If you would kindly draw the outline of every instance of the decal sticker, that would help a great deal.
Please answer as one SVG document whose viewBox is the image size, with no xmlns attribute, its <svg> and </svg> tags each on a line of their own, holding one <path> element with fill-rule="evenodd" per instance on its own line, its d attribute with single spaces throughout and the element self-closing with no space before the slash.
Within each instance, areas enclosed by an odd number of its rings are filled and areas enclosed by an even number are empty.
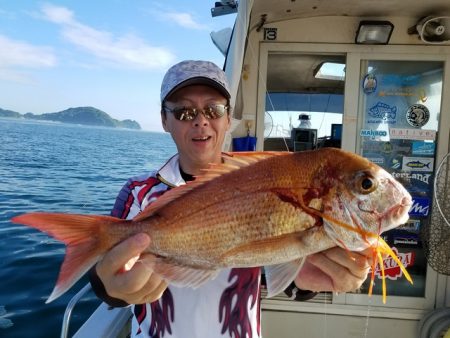
<svg viewBox="0 0 450 338">
<path fill-rule="evenodd" d="M 277 28 L 264 28 L 264 40 L 277 40 Z"/>
<path fill-rule="evenodd" d="M 393 243 L 394 245 L 398 244 L 409 245 L 417 245 L 419 244 L 419 240 L 418 235 L 414 234 L 406 234 L 402 235 L 394 236 Z"/>
<path fill-rule="evenodd" d="M 424 140 L 432 140 L 434 141 L 436 137 L 436 131 L 434 130 L 412 129 L 396 128 L 390 128 L 389 130 L 390 138 L 393 139 L 401 139 Z"/>
<path fill-rule="evenodd" d="M 401 160 L 402 161 L 401 157 L 396 157 L 392 158 L 389 165 L 390 169 L 397 170 L 401 169 L 402 164 Z"/>
<path fill-rule="evenodd" d="M 364 129 L 363 128 L 360 132 L 360 136 L 365 137 L 371 137 L 369 138 L 374 139 L 377 137 L 385 137 L 387 136 L 387 132 L 383 130 Z"/>
<path fill-rule="evenodd" d="M 418 75 L 403 75 L 391 74 L 389 75 L 385 75 L 382 77 L 382 81 L 381 81 L 383 85 L 389 85 L 403 87 L 412 86 L 416 86 L 418 85 L 420 80 L 420 76 Z"/>
<path fill-rule="evenodd" d="M 407 121 L 411 126 L 419 128 L 423 126 L 428 122 L 430 117 L 430 113 L 427 107 L 421 104 L 415 104 L 408 108 L 408 109 L 406 113 L 406 119 Z"/>
<path fill-rule="evenodd" d="M 388 155 L 392 154 L 403 155 L 411 155 L 411 141 L 407 140 L 394 140 L 385 142 L 366 140 L 363 141 L 362 148 L 364 152 L 382 153 Z"/>
<path fill-rule="evenodd" d="M 383 264 L 386 278 L 392 280 L 396 280 L 402 277 L 403 273 L 398 265 L 392 257 L 388 257 L 383 260 Z M 393 247 L 391 248 L 398 257 L 401 262 L 406 268 L 414 264 L 415 258 L 415 252 L 399 253 L 397 248 Z M 379 264 L 375 270 L 375 275 L 380 279 L 382 278 L 381 274 L 381 270 Z"/>
<path fill-rule="evenodd" d="M 420 229 L 420 220 L 410 219 L 406 222 L 406 223 L 398 227 L 397 229 L 402 230 L 408 231 L 409 232 L 418 233 Z"/>
<path fill-rule="evenodd" d="M 433 170 L 434 158 L 424 157 L 403 157 L 403 161 L 402 170 L 406 171 L 427 172 L 432 172 Z"/>
<path fill-rule="evenodd" d="M 385 160 L 383 157 L 379 157 L 379 156 L 377 157 L 366 157 L 368 160 L 375 164 L 382 166 L 384 164 Z"/>
<path fill-rule="evenodd" d="M 435 146 L 434 142 L 433 142 L 414 141 L 412 144 L 412 154 L 415 155 L 434 155 Z"/>
<path fill-rule="evenodd" d="M 391 124 L 396 123 L 396 119 L 397 107 L 393 106 L 389 106 L 388 104 L 381 102 L 377 102 L 375 105 L 370 108 L 369 109 L 368 115 L 373 118 L 372 120 L 368 120 L 367 123 L 372 123 L 376 124 L 385 123 L 389 123 Z"/>
<path fill-rule="evenodd" d="M 367 74 L 364 78 L 362 83 L 363 91 L 366 94 L 370 94 L 376 91 L 377 87 L 377 80 L 374 74 Z"/>
<path fill-rule="evenodd" d="M 409 211 L 409 215 L 411 216 L 424 217 L 428 216 L 430 207 L 430 199 L 425 197 L 413 197 L 413 202 L 412 206 Z"/>
<path fill-rule="evenodd" d="M 391 175 L 403 185 L 404 185 L 407 190 L 411 193 L 418 195 L 422 195 L 426 196 L 430 194 L 432 190 L 433 179 L 433 175 L 425 173 L 399 172 L 391 172 Z"/>
</svg>

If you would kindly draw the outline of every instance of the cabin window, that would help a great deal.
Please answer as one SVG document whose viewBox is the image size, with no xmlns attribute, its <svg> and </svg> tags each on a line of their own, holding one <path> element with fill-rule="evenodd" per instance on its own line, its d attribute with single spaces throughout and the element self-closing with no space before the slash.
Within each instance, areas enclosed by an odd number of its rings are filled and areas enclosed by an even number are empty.
<svg viewBox="0 0 450 338">
<path fill-rule="evenodd" d="M 311 149 L 326 146 L 340 147 L 341 129 L 344 107 L 345 55 L 281 53 L 272 52 L 268 56 L 266 101 L 265 105 L 266 109 L 264 121 L 264 150 L 286 150 L 295 151 Z"/>
</svg>

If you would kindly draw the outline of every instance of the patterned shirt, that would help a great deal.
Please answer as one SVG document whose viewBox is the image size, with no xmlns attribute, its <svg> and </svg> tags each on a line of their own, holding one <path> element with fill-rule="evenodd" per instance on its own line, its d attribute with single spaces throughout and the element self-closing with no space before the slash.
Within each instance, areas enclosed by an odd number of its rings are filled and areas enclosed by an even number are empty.
<svg viewBox="0 0 450 338">
<path fill-rule="evenodd" d="M 132 306 L 133 315 L 131 337 L 144 337 L 161 338 L 171 337 L 196 338 L 209 337 L 260 338 L 260 268 L 223 269 L 217 277 L 209 281 L 197 289 L 169 286 L 160 299 L 152 303 Z M 185 184 L 180 172 L 179 158 L 176 154 L 159 170 L 129 179 L 120 192 L 117 198 L 112 212 L 113 216 L 125 219 L 131 219 L 170 188 Z"/>
</svg>

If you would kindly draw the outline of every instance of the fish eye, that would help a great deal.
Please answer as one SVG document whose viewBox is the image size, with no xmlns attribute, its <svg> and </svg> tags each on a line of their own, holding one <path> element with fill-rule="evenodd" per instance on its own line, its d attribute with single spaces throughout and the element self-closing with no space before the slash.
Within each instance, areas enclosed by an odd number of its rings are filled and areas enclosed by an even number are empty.
<svg viewBox="0 0 450 338">
<path fill-rule="evenodd" d="M 361 176 L 360 176 L 357 182 L 357 187 L 361 193 L 366 194 L 368 194 L 376 190 L 378 184 L 377 183 L 376 179 L 371 176 L 365 174 Z"/>
</svg>

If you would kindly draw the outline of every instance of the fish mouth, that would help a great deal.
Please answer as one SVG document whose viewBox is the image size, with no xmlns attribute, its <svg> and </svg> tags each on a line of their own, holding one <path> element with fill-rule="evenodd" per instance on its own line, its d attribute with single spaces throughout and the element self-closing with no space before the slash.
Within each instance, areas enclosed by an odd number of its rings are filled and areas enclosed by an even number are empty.
<svg viewBox="0 0 450 338">
<path fill-rule="evenodd" d="M 402 202 L 392 207 L 389 211 L 390 217 L 387 218 L 385 224 L 387 225 L 383 229 L 383 231 L 387 231 L 400 225 L 406 223 L 409 218 L 409 211 L 412 205 L 412 199 L 409 197 L 403 197 Z"/>
</svg>

